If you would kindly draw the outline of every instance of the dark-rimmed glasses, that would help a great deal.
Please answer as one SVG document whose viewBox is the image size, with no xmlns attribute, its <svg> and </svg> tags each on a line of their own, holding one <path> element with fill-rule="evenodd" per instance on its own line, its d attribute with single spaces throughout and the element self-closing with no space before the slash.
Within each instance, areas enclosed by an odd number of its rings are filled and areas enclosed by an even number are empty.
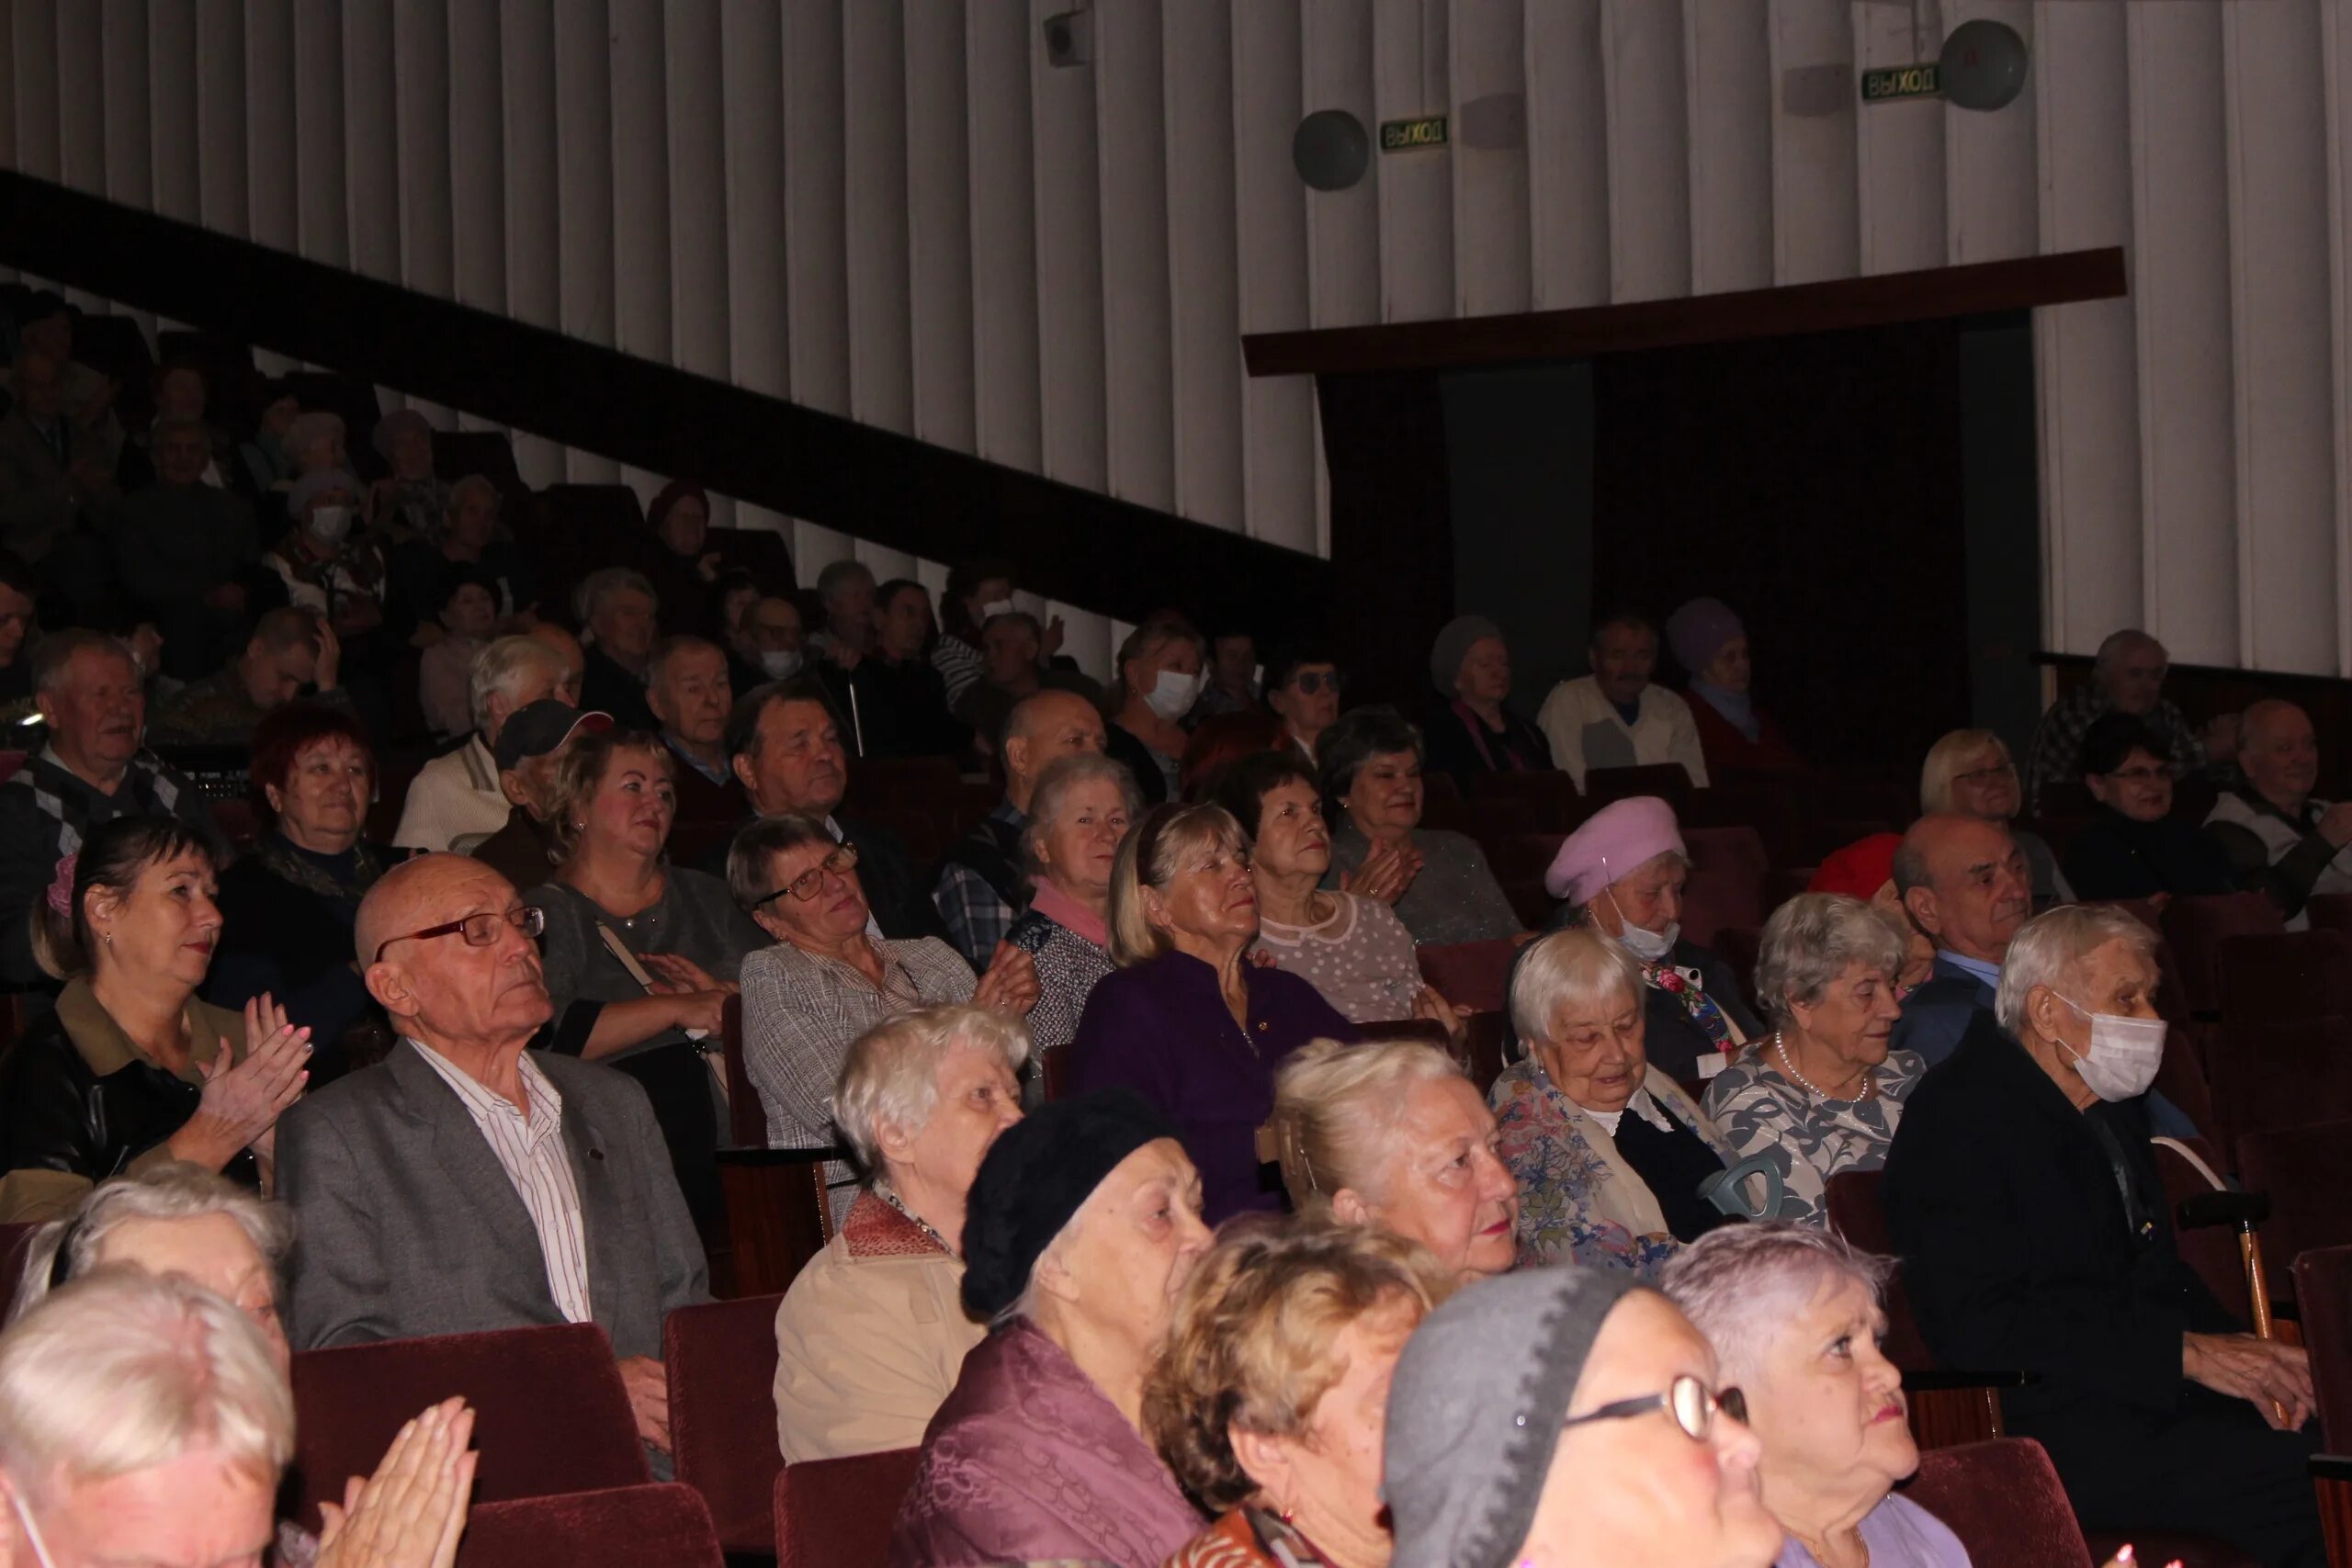
<svg viewBox="0 0 2352 1568">
<path fill-rule="evenodd" d="M 546 921 L 544 909 L 526 904 L 507 912 L 479 912 L 453 921 L 398 935 L 388 939 L 378 947 L 373 962 L 381 962 L 385 950 L 397 942 L 433 939 L 455 933 L 462 935 L 467 946 L 486 947 L 497 942 L 503 926 L 514 926 L 536 940 L 544 932 Z"/>
<path fill-rule="evenodd" d="M 1337 671 L 1326 671 L 1308 670 L 1293 676 L 1293 683 L 1301 694 L 1309 695 L 1317 694 L 1328 686 L 1334 694 L 1340 694 L 1343 687 L 1342 678 Z"/>
<path fill-rule="evenodd" d="M 1742 1391 L 1736 1387 L 1714 1391 L 1695 1375 L 1686 1374 L 1676 1377 L 1667 1392 L 1614 1402 L 1563 1422 L 1563 1429 L 1597 1422 L 1632 1418 L 1664 1410 L 1686 1436 L 1699 1442 L 1710 1438 L 1714 1416 L 1719 1410 L 1744 1423 L 1747 1414 Z"/>
<path fill-rule="evenodd" d="M 755 900 L 752 908 L 757 908 L 788 894 L 796 899 L 804 902 L 813 899 L 820 890 L 826 875 L 844 876 L 855 867 L 859 857 L 856 845 L 845 842 L 838 846 L 820 863 L 785 886 Z"/>
</svg>

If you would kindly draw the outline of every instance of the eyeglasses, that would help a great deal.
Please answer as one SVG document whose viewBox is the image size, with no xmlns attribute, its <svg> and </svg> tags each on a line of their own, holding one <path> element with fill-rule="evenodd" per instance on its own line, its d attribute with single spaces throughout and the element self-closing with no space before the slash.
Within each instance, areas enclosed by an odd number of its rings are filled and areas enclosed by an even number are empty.
<svg viewBox="0 0 2352 1568">
<path fill-rule="evenodd" d="M 1295 675 L 1292 682 L 1301 694 L 1311 695 L 1320 694 L 1327 685 L 1335 695 L 1342 690 L 1342 677 L 1336 671 L 1306 671 Z"/>
<path fill-rule="evenodd" d="M 2012 761 L 1991 768 L 1975 770 L 1956 775 L 1953 783 L 1981 785 L 2017 778 L 2017 769 Z"/>
<path fill-rule="evenodd" d="M 1694 1374 L 1677 1376 L 1667 1392 L 1611 1403 L 1582 1416 L 1570 1417 L 1563 1423 L 1563 1429 L 1597 1422 L 1632 1418 L 1664 1410 L 1686 1436 L 1698 1442 L 1709 1439 L 1715 1414 L 1720 1411 L 1743 1423 L 1747 1419 L 1743 1391 L 1736 1387 L 1714 1391 Z"/>
<path fill-rule="evenodd" d="M 843 876 L 854 868 L 860 856 L 854 844 L 842 843 L 817 866 L 783 886 L 754 901 L 752 908 L 756 908 L 787 894 L 802 902 L 813 899 L 820 889 L 826 875 Z"/>
<path fill-rule="evenodd" d="M 535 940 L 544 932 L 546 921 L 545 911 L 537 907 L 526 905 L 505 912 L 480 912 L 457 920 L 392 937 L 378 946 L 373 962 L 381 962 L 385 951 L 393 943 L 403 941 L 433 939 L 454 933 L 461 934 L 467 946 L 487 947 L 497 942 L 503 927 L 513 926 Z"/>
</svg>

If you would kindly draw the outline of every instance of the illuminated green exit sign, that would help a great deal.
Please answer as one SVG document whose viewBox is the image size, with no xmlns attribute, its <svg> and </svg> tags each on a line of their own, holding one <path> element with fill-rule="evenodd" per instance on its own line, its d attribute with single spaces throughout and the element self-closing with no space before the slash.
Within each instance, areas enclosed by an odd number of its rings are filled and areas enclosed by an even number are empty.
<svg viewBox="0 0 2352 1568">
<path fill-rule="evenodd" d="M 1384 122 L 1379 127 L 1380 148 L 1385 153 L 1445 146 L 1448 140 L 1448 120 L 1444 115 Z"/>
<path fill-rule="evenodd" d="M 1861 73 L 1861 99 L 1865 104 L 1940 96 L 1939 63 L 1931 62 L 1897 67 L 1866 71 Z"/>
</svg>

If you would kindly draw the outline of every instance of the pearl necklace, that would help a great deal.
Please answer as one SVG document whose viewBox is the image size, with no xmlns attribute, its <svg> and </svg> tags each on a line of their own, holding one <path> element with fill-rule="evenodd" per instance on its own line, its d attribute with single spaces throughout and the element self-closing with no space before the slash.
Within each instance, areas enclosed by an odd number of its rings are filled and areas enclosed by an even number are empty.
<svg viewBox="0 0 2352 1568">
<path fill-rule="evenodd" d="M 1814 1085 L 1796 1071 L 1785 1044 L 1783 1034 L 1777 1031 L 1771 1040 L 1784 1076 L 1817 1100 L 1829 1102 L 1861 1103 L 1876 1099 L 1877 1091 L 1874 1076 L 1865 1068 L 1861 1092 L 1849 1100 L 1841 1101 Z"/>
</svg>

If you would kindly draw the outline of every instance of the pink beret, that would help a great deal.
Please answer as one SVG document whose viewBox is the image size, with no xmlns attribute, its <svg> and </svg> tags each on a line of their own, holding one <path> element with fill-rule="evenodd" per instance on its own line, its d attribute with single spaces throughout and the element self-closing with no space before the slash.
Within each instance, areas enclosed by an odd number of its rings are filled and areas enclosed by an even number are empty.
<svg viewBox="0 0 2352 1568">
<path fill-rule="evenodd" d="M 1547 872 L 1544 881 L 1548 894 L 1579 906 L 1661 853 L 1688 856 L 1671 806 L 1659 797 L 1642 796 L 1620 800 L 1603 807 L 1566 840 Z"/>
</svg>

